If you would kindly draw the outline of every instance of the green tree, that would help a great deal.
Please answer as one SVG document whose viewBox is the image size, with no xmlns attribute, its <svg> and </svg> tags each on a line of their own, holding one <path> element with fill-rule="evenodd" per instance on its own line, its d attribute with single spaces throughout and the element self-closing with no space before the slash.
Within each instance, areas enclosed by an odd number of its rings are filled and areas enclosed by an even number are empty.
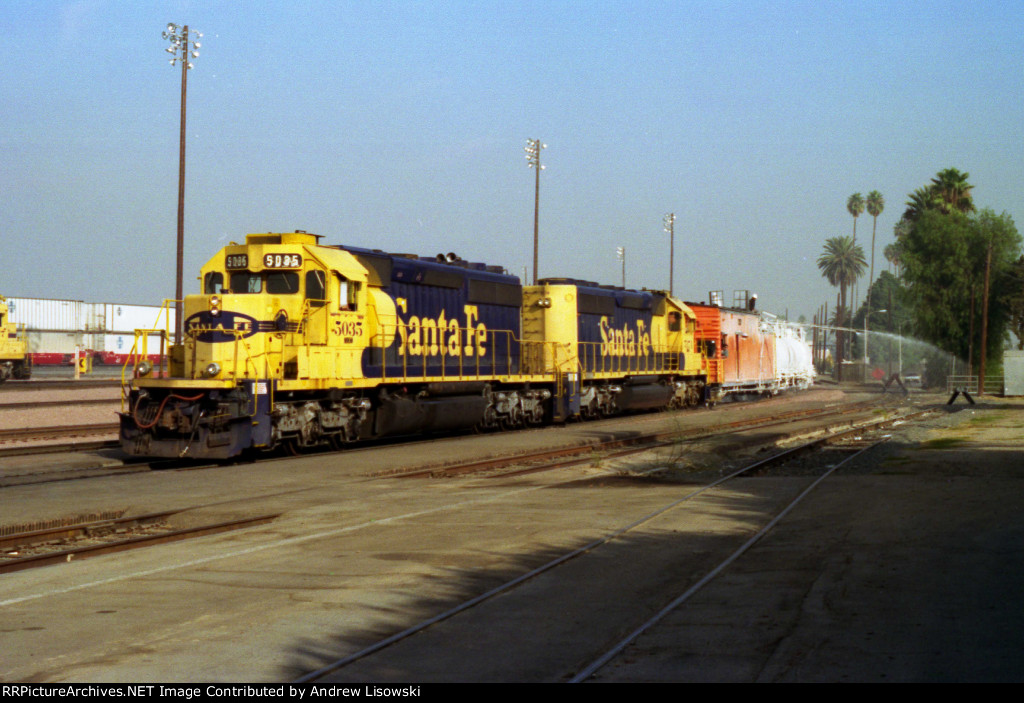
<svg viewBox="0 0 1024 703">
<path fill-rule="evenodd" d="M 900 362 L 903 369 L 920 369 L 923 351 L 921 346 L 908 343 L 913 333 L 913 310 L 909 292 L 892 273 L 882 271 L 871 288 L 868 299 L 854 317 L 852 326 L 856 329 L 864 328 L 864 316 L 868 316 L 868 329 L 872 334 L 869 347 L 870 359 L 873 366 L 883 368 L 887 376 L 898 370 Z M 863 354 L 862 338 L 858 335 L 853 346 L 853 355 L 856 359 Z M 899 336 L 906 338 L 907 342 L 900 345 Z"/>
<path fill-rule="evenodd" d="M 903 273 L 915 311 L 915 326 L 920 337 L 959 357 L 977 360 L 972 350 L 980 348 L 981 326 L 975 322 L 976 312 L 972 310 L 972 297 L 975 310 L 980 309 L 988 251 L 992 248 L 988 321 L 987 355 L 998 361 L 1010 318 L 1008 298 L 1012 291 L 1012 267 L 1020 254 L 1021 238 L 1008 214 L 997 215 L 987 208 L 970 217 L 953 208 L 946 214 L 940 209 L 925 211 L 900 242 Z"/>
<path fill-rule="evenodd" d="M 1024 255 L 1013 263 L 1007 275 L 1008 279 L 1008 292 L 1006 300 L 1011 321 L 1010 323 L 1011 329 L 1017 338 L 1017 350 L 1024 350 Z"/>
<path fill-rule="evenodd" d="M 837 327 L 844 327 L 845 318 L 847 290 L 863 271 L 866 264 L 863 249 L 854 243 L 853 237 L 834 237 L 826 240 L 823 252 L 817 260 L 817 265 L 830 284 L 839 288 L 840 303 L 836 311 Z M 837 361 L 841 363 L 843 356 L 842 350 L 845 336 L 840 329 L 837 333 Z"/>
</svg>

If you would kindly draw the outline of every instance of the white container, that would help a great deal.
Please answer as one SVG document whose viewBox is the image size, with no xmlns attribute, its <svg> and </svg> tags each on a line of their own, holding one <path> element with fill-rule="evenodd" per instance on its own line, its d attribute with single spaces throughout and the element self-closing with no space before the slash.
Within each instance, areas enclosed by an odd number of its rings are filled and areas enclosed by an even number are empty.
<svg viewBox="0 0 1024 703">
<path fill-rule="evenodd" d="M 9 307 L 10 319 L 14 322 L 25 325 L 28 330 L 43 331 L 55 331 L 74 332 L 81 329 L 82 301 L 42 299 L 32 298 L 19 298 L 7 297 Z"/>
</svg>

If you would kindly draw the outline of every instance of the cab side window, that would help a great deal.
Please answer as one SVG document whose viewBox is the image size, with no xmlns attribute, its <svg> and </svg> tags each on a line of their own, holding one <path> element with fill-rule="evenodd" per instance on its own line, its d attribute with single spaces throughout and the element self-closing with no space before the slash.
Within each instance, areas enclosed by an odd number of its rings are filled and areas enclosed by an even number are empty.
<svg viewBox="0 0 1024 703">
<path fill-rule="evenodd" d="M 321 270 L 312 270 L 307 272 L 305 280 L 306 292 L 306 297 L 309 302 L 310 307 L 322 307 L 326 302 L 326 279 L 325 272 Z"/>
<path fill-rule="evenodd" d="M 360 282 L 349 281 L 342 276 L 335 274 L 338 281 L 338 305 L 340 310 L 351 311 L 356 310 L 357 306 L 357 293 L 360 286 Z"/>
<path fill-rule="evenodd" d="M 205 275 L 204 282 L 204 293 L 208 295 L 219 294 L 224 290 L 224 275 L 220 272 L 210 272 Z"/>
</svg>

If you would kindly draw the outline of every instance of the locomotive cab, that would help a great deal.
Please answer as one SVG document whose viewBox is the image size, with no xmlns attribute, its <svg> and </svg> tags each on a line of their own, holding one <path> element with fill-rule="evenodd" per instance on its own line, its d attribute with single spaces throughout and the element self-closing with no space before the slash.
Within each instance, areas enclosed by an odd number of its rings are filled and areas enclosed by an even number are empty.
<svg viewBox="0 0 1024 703">
<path fill-rule="evenodd" d="M 306 446 L 336 435 L 348 440 L 358 437 L 367 406 L 352 393 L 337 390 L 328 397 L 320 391 L 340 384 L 347 389 L 360 382 L 362 349 L 389 338 L 376 329 L 378 303 L 367 287 L 367 272 L 348 251 L 318 245 L 316 235 L 296 232 L 277 234 L 249 234 L 244 245 L 232 244 L 219 251 L 200 271 L 202 293 L 185 297 L 183 343 L 176 352 L 181 358 L 171 378 L 137 377 L 130 394 L 131 412 L 122 413 L 122 446 L 131 453 L 173 457 L 191 455 L 225 459 L 249 447 L 268 449 L 284 441 Z"/>
<path fill-rule="evenodd" d="M 201 269 L 203 293 L 185 298 L 185 378 L 232 379 L 252 378 L 290 380 L 356 376 L 359 372 L 358 353 L 364 342 L 367 301 L 366 271 L 349 253 L 317 245 L 317 236 L 300 232 L 280 234 L 249 234 L 245 245 L 232 245 L 223 249 Z"/>
</svg>

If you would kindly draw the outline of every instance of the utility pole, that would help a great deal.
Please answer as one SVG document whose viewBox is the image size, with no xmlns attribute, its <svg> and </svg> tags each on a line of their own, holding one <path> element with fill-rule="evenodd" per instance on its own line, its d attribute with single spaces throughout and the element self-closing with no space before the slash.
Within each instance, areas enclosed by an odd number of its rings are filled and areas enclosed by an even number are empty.
<svg viewBox="0 0 1024 703">
<path fill-rule="evenodd" d="M 626 251 L 625 247 L 617 247 L 616 252 L 617 260 L 621 262 L 622 266 L 622 287 L 625 288 L 626 286 Z"/>
<path fill-rule="evenodd" d="M 980 358 L 979 375 L 978 396 L 984 395 L 984 389 L 986 358 L 988 315 L 989 301 L 990 274 L 991 260 L 993 245 L 992 241 L 990 240 L 987 251 L 983 300 L 981 352 Z"/>
</svg>

